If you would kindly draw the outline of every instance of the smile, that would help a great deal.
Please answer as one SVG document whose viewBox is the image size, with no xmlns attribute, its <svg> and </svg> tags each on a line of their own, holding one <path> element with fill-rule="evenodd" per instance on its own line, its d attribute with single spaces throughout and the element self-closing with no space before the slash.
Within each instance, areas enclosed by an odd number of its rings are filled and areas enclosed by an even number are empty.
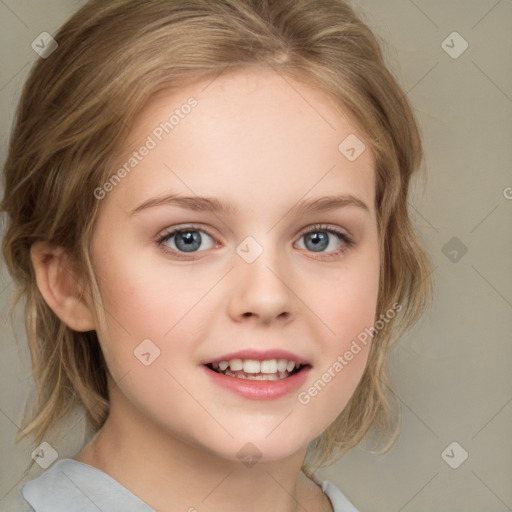
<svg viewBox="0 0 512 512">
<path fill-rule="evenodd" d="M 280 351 L 270 351 L 266 353 L 260 353 L 245 351 L 245 353 L 232 354 L 209 362 L 204 362 L 203 366 L 208 376 L 214 384 L 231 392 L 253 400 L 271 400 L 286 396 L 296 391 L 307 379 L 311 366 L 308 362 L 293 354 Z"/>
<path fill-rule="evenodd" d="M 272 381 L 287 378 L 301 370 L 304 365 L 287 359 L 270 359 L 261 361 L 253 359 L 232 359 L 228 361 L 225 360 L 218 363 L 211 363 L 207 366 L 214 371 L 221 374 L 232 377 L 251 380 L 261 380 Z"/>
</svg>

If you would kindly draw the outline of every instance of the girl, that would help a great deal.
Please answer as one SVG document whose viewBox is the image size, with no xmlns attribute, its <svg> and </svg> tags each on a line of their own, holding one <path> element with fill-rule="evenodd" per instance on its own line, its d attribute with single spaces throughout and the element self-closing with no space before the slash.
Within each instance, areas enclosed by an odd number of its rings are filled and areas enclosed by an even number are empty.
<svg viewBox="0 0 512 512">
<path fill-rule="evenodd" d="M 385 357 L 392 343 L 417 319 L 429 302 L 431 287 L 429 261 L 412 228 L 407 211 L 408 184 L 423 158 L 417 126 L 404 94 L 386 68 L 376 39 L 348 5 L 338 0 L 92 0 L 61 28 L 32 72 L 23 91 L 4 172 L 5 192 L 2 208 L 10 218 L 2 249 L 9 269 L 20 289 L 15 301 L 26 296 L 26 327 L 39 394 L 37 407 L 18 437 L 32 433 L 38 445 L 76 402 L 82 406 L 95 435 L 78 454 L 55 462 L 44 474 L 22 486 L 22 497 L 34 511 L 235 511 L 356 511 L 341 491 L 314 473 L 357 444 L 373 425 L 385 430 L 392 426 L 386 394 Z M 49 446 L 43 443 L 33 458 L 47 459 Z"/>
</svg>

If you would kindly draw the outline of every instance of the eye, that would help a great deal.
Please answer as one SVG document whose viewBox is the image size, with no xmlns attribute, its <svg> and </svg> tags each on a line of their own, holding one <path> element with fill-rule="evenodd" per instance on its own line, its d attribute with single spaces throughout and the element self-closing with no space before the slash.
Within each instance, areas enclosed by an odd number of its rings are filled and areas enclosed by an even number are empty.
<svg viewBox="0 0 512 512">
<path fill-rule="evenodd" d="M 165 252 L 184 253 L 189 253 L 200 252 L 204 250 L 210 249 L 215 246 L 215 242 L 211 236 L 205 231 L 188 225 L 187 227 L 179 228 L 166 233 L 159 238 L 157 242 L 158 246 Z"/>
<path fill-rule="evenodd" d="M 299 241 L 305 240 L 302 244 L 305 247 L 299 247 L 315 253 L 333 253 L 328 256 L 334 256 L 339 255 L 354 245 L 354 242 L 350 236 L 344 232 L 334 228 L 321 225 L 312 227 L 306 232 L 302 234 Z"/>
<path fill-rule="evenodd" d="M 211 249 L 218 245 L 211 235 L 203 229 L 191 225 L 170 230 L 163 234 L 157 241 L 157 245 L 163 252 L 170 253 L 174 256 L 178 257 Z M 301 234 L 298 244 L 299 248 L 312 252 L 321 254 L 323 258 L 339 256 L 355 244 L 348 234 L 340 230 L 330 227 L 322 225 L 318 225 Z"/>
</svg>

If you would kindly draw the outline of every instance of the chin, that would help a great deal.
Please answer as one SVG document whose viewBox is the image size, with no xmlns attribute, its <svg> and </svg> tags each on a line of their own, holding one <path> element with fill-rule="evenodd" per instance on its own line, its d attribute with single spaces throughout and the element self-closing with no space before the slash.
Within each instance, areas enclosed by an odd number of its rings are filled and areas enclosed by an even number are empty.
<svg viewBox="0 0 512 512">
<path fill-rule="evenodd" d="M 298 436 L 297 427 L 293 430 L 294 435 L 289 435 L 294 427 L 289 426 L 279 431 L 279 427 L 269 435 L 269 429 L 249 429 L 245 431 L 231 431 L 233 438 L 226 439 L 226 435 L 219 439 L 203 440 L 202 444 L 205 450 L 222 459 L 234 462 L 240 462 L 248 467 L 260 462 L 274 462 L 287 459 L 291 457 L 304 457 L 309 443 L 315 436 Z"/>
</svg>

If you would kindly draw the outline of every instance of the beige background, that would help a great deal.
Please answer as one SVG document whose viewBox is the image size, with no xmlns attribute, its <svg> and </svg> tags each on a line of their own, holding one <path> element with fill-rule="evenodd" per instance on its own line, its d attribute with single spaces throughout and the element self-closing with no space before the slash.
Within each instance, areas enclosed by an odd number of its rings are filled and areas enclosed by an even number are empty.
<svg viewBox="0 0 512 512">
<path fill-rule="evenodd" d="M 401 342 L 391 355 L 391 376 L 403 402 L 403 426 L 399 440 L 386 456 L 373 456 L 362 445 L 354 449 L 333 466 L 322 471 L 322 476 L 336 483 L 362 512 L 435 511 L 494 512 L 512 510 L 512 380 L 511 376 L 512 288 L 512 187 L 512 115 L 512 3 L 508 0 L 359 0 L 353 3 L 384 42 L 388 59 L 415 108 L 423 132 L 428 170 L 428 183 L 424 195 L 415 194 L 411 201 L 411 213 L 435 264 L 436 293 L 434 309 Z M 29 361 L 19 308 L 13 336 L 6 319 L 12 292 L 11 281 L 2 264 L 0 278 L 1 333 L 0 450 L 0 511 L 26 510 L 17 495 L 23 481 L 34 478 L 43 471 L 37 464 L 25 475 L 24 471 L 33 449 L 26 440 L 15 446 L 13 440 L 24 402 L 31 391 Z M 3 163 L 16 100 L 31 64 L 38 58 L 29 45 L 42 30 L 52 34 L 83 2 L 67 0 L 0 0 L 1 55 L 0 98 L 2 117 L 0 127 L 2 159 Z M 62 458 L 78 452 L 84 437 L 84 424 L 78 410 L 52 444 Z M 455 466 L 464 450 L 470 455 L 457 469 L 452 469 L 440 455 L 454 440 L 459 444 L 446 457 Z M 447 37 L 455 31 L 470 45 L 457 59 L 450 56 L 464 47 L 458 35 Z"/>
</svg>

